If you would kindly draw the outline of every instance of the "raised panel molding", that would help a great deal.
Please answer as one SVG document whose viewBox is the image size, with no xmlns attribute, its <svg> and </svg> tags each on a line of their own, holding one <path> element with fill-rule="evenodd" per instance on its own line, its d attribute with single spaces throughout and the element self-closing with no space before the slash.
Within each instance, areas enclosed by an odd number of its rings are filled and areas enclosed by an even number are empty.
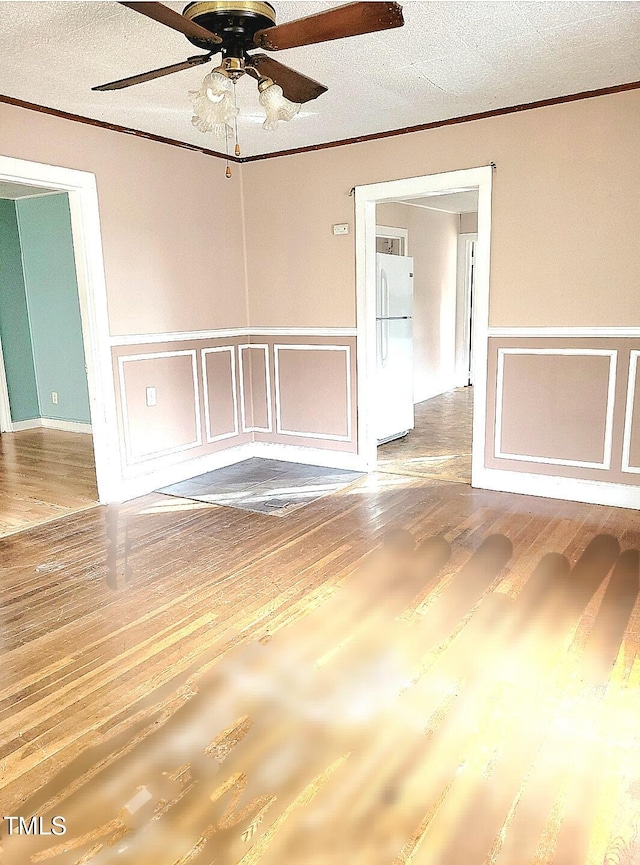
<svg viewBox="0 0 640 865">
<path fill-rule="evenodd" d="M 197 447 L 202 445 L 200 409 L 200 398 L 197 369 L 196 350 L 181 350 L 177 351 L 156 352 L 141 354 L 120 356 L 118 360 L 120 394 L 122 410 L 126 465 L 133 465 L 177 453 Z M 133 456 L 131 448 L 131 434 L 129 412 L 127 403 L 124 364 L 178 356 L 189 356 L 191 361 L 194 395 L 194 416 L 196 435 L 196 440 L 173 447 L 149 452 L 139 456 Z"/>
<path fill-rule="evenodd" d="M 206 441 L 211 443 L 239 435 L 237 388 L 235 349 L 232 345 L 201 349 L 201 362 L 202 370 Z M 230 352 L 230 383 L 233 405 L 234 430 L 226 433 L 211 435 L 211 410 L 209 396 L 206 356 L 213 353 Z"/>
<path fill-rule="evenodd" d="M 630 455 L 634 408 L 638 358 L 640 355 L 640 351 L 636 350 L 630 352 L 628 376 L 628 382 L 625 408 L 622 457 L 621 471 L 629 473 L 640 473 L 640 466 L 634 466 L 630 464 Z"/>
<path fill-rule="evenodd" d="M 352 442 L 351 407 L 352 403 L 351 384 L 351 351 L 349 346 L 337 345 L 316 345 L 274 344 L 275 398 L 276 433 L 280 435 L 343 442 Z M 322 433 L 306 430 L 290 430 L 282 428 L 281 411 L 281 398 L 280 375 L 279 354 L 284 351 L 334 351 L 344 352 L 345 360 L 346 402 L 347 412 L 346 421 L 347 431 L 346 435 Z"/>
<path fill-rule="evenodd" d="M 239 358 L 240 380 L 240 405 L 242 428 L 242 432 L 260 432 L 269 433 L 273 432 L 272 417 L 271 394 L 271 384 L 270 365 L 269 346 L 265 343 L 246 343 L 238 345 Z M 265 384 L 267 423 L 267 427 L 247 426 L 246 420 L 245 403 L 245 367 L 243 359 L 243 352 L 246 350 L 260 350 L 264 351 Z"/>
<path fill-rule="evenodd" d="M 497 355 L 498 359 L 496 381 L 496 410 L 494 440 L 494 454 L 496 458 L 542 464 L 610 470 L 613 444 L 613 416 L 615 404 L 615 394 L 617 363 L 617 350 L 602 349 L 526 348 L 499 348 Z M 506 355 L 589 356 L 609 356 L 609 376 L 608 383 L 603 456 L 603 462 L 593 462 L 502 452 L 503 393 L 504 385 L 504 359 Z"/>
</svg>

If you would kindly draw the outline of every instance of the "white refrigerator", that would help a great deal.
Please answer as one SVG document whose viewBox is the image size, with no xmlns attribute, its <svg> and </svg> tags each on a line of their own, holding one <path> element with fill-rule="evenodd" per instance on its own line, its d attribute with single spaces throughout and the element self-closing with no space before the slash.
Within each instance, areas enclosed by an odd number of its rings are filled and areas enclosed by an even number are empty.
<svg viewBox="0 0 640 865">
<path fill-rule="evenodd" d="M 412 323 L 413 301 L 413 257 L 377 253 L 376 330 L 377 364 L 375 409 L 374 413 L 376 437 L 379 444 L 401 437 L 414 427 L 413 372 L 413 334 Z"/>
</svg>

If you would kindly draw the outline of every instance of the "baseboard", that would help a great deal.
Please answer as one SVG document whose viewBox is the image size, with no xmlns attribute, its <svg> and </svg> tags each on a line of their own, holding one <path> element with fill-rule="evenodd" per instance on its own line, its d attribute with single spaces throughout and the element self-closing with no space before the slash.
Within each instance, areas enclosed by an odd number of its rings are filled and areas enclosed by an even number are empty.
<svg viewBox="0 0 640 865">
<path fill-rule="evenodd" d="M 365 462 L 356 454 L 286 445 L 257 442 L 252 442 L 227 449 L 188 461 L 155 469 L 142 475 L 123 479 L 115 496 L 112 503 L 127 501 L 148 494 L 166 486 L 254 457 L 300 463 L 343 470 L 366 471 Z"/>
<path fill-rule="evenodd" d="M 636 486 L 599 481 L 558 477 L 486 468 L 482 468 L 474 474 L 473 483 L 474 487 L 533 496 L 640 510 L 640 486 Z"/>
<path fill-rule="evenodd" d="M 24 421 L 13 422 L 12 425 L 14 432 L 32 429 L 43 428 L 82 433 L 91 434 L 92 430 L 91 424 L 50 418 L 36 418 Z"/>
<path fill-rule="evenodd" d="M 12 421 L 12 431 L 16 432 L 33 429 L 40 428 L 42 427 L 42 422 L 40 418 L 31 419 L 22 421 Z"/>
<path fill-rule="evenodd" d="M 329 450 L 274 443 L 254 442 L 252 456 L 283 461 L 300 463 L 323 467 L 357 471 L 367 471 L 365 462 L 358 454 Z"/>
<path fill-rule="evenodd" d="M 63 431 L 83 433 L 88 434 L 92 434 L 92 427 L 90 423 L 81 422 L 50 418 L 41 418 L 41 427 L 49 429 L 54 429 Z"/>
<path fill-rule="evenodd" d="M 160 488 L 192 478 L 210 471 L 243 461 L 255 455 L 253 451 L 253 443 L 248 443 L 180 463 L 156 469 L 138 477 L 131 477 L 123 479 L 114 502 L 124 502 L 156 491 Z"/>
</svg>

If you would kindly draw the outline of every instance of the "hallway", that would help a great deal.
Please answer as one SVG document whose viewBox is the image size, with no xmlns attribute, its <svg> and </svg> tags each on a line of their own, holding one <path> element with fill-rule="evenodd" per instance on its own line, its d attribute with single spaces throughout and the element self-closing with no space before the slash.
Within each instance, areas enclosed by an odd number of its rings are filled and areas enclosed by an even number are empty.
<svg viewBox="0 0 640 865">
<path fill-rule="evenodd" d="M 384 444 L 378 448 L 378 471 L 395 474 L 411 475 L 471 484 L 471 454 L 473 387 L 464 387 L 447 392 L 415 406 L 415 427 L 406 437 Z"/>
</svg>

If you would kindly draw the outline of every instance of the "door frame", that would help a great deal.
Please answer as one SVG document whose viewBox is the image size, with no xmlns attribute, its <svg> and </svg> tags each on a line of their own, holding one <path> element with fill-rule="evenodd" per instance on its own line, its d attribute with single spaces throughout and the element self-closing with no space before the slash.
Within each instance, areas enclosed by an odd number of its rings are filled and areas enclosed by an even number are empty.
<svg viewBox="0 0 640 865">
<path fill-rule="evenodd" d="M 67 192 L 69 200 L 73 244 L 87 376 L 97 484 L 99 501 L 104 502 L 113 501 L 117 498 L 118 480 L 121 475 L 115 392 L 111 360 L 106 286 L 99 215 L 96 179 L 92 173 L 18 159 L 0 155 L 0 181 L 5 181 Z M 4 415 L 9 407 L 4 364 L 0 364 L 0 409 Z"/>
<path fill-rule="evenodd" d="M 489 314 L 489 278 L 491 213 L 492 165 L 364 185 L 355 187 L 355 237 L 356 259 L 358 446 L 361 467 L 368 472 L 377 469 L 377 442 L 372 421 L 375 390 L 376 348 L 375 344 L 376 222 L 376 204 L 399 199 L 416 198 L 471 189 L 478 189 L 478 234 L 473 317 L 474 361 L 474 394 L 472 448 L 472 486 L 479 486 L 483 469 L 486 428 L 487 361 Z"/>
<path fill-rule="evenodd" d="M 458 239 L 456 293 L 457 297 L 456 320 L 456 387 L 468 386 L 470 373 L 473 381 L 473 353 L 471 349 L 472 329 L 472 303 L 470 279 L 471 275 L 471 243 L 477 243 L 478 236 L 476 232 L 459 233 Z M 474 263 L 474 289 L 475 287 L 475 261 Z"/>
</svg>

